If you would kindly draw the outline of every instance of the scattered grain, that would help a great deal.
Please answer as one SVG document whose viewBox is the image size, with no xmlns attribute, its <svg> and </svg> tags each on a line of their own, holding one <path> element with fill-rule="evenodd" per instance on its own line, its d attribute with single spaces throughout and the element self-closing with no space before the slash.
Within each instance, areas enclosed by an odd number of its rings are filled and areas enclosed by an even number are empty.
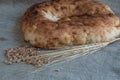
<svg viewBox="0 0 120 80">
<path fill-rule="evenodd" d="M 26 47 L 15 48 L 11 48 L 7 50 L 6 51 L 5 55 L 7 58 L 7 60 L 5 60 L 6 65 L 7 64 L 17 63 L 24 62 L 28 64 L 31 64 L 37 67 L 40 67 L 48 63 L 48 58 L 45 57 L 40 54 L 38 50 L 40 49 L 24 46 Z"/>
</svg>

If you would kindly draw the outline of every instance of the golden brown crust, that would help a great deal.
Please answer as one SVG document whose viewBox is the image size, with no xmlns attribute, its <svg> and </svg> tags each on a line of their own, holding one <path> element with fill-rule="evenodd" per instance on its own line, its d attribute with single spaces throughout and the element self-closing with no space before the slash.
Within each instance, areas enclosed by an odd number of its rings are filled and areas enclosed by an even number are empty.
<svg viewBox="0 0 120 80">
<path fill-rule="evenodd" d="M 119 19 L 107 5 L 103 3 L 97 1 L 89 0 L 49 0 L 51 1 L 41 2 L 43 3 L 38 3 L 32 6 L 28 9 L 23 17 L 22 24 L 22 28 L 24 35 L 24 37 L 26 41 L 30 41 L 31 44 L 37 47 L 49 49 L 55 49 L 63 46 L 70 45 L 75 45 L 93 43 L 109 41 L 115 38 L 120 34 L 120 30 L 119 26 L 120 22 Z"/>
</svg>

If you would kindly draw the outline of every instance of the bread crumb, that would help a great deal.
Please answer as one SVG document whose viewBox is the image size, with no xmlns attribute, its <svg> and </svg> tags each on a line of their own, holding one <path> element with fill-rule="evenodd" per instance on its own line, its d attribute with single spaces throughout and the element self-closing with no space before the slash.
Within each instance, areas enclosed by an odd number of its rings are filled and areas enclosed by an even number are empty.
<svg viewBox="0 0 120 80">
<path fill-rule="evenodd" d="M 57 69 L 53 71 L 57 72 L 61 72 L 60 71 L 59 69 Z"/>
<path fill-rule="evenodd" d="M 7 39 L 3 37 L 0 37 L 0 41 L 6 41 Z"/>
</svg>

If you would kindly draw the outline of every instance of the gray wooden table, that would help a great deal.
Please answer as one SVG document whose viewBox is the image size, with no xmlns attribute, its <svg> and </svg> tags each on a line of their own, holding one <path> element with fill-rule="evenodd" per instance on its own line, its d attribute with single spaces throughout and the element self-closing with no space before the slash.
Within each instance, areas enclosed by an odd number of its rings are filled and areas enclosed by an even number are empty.
<svg viewBox="0 0 120 80">
<path fill-rule="evenodd" d="M 41 0 L 0 0 L 0 80 L 120 80 L 120 41 L 117 41 L 102 49 L 92 54 L 89 54 L 73 60 L 69 62 L 56 64 L 50 66 L 41 71 L 35 72 L 33 73 L 34 70 L 36 70 L 36 68 L 30 65 L 22 64 L 17 64 L 6 66 L 2 61 L 5 59 L 4 54 L 4 50 L 6 50 L 8 48 L 20 46 L 26 44 L 23 39 L 22 33 L 20 29 L 20 23 L 21 17 L 26 9 L 31 5 L 37 2 L 43 1 Z M 120 17 L 120 0 L 100 0 L 108 4 L 116 14 Z M 60 71 L 54 71 L 58 69 Z"/>
</svg>

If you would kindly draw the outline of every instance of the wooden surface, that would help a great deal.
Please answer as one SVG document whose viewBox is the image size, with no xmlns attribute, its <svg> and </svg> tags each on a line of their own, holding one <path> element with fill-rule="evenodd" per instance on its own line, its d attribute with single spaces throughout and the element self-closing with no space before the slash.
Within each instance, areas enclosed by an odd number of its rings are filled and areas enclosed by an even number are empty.
<svg viewBox="0 0 120 80">
<path fill-rule="evenodd" d="M 30 65 L 22 64 L 16 64 L 7 66 L 7 65 L 2 62 L 5 59 L 4 54 L 4 50 L 6 50 L 8 48 L 21 46 L 26 44 L 23 39 L 22 33 L 20 27 L 21 16 L 22 16 L 26 9 L 34 3 L 42 1 L 43 0 L 0 0 L 0 80 L 120 80 L 120 41 L 117 41 L 102 49 L 98 51 L 93 54 L 89 54 L 73 60 L 69 62 L 52 65 L 39 72 L 31 73 L 36 70 L 36 68 Z M 116 14 L 120 17 L 120 0 L 99 0 L 108 4 Z M 59 72 L 54 71 L 56 70 L 59 70 Z"/>
</svg>

